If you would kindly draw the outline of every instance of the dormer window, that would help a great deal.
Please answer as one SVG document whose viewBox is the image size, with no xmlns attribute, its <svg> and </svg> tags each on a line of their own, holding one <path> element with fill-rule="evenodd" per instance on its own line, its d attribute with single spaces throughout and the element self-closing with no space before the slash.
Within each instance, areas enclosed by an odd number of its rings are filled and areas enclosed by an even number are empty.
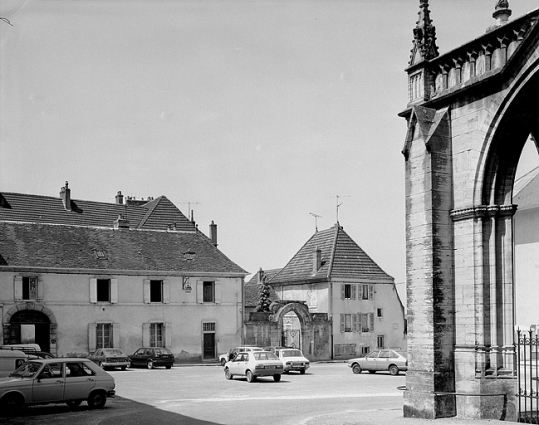
<svg viewBox="0 0 539 425">
<path fill-rule="evenodd" d="M 93 252 L 96 259 L 101 260 L 107 259 L 107 252 L 104 250 L 95 250 L 94 248 Z"/>
<path fill-rule="evenodd" d="M 190 250 L 183 254 L 184 259 L 188 261 L 194 260 L 196 253 Z"/>
</svg>

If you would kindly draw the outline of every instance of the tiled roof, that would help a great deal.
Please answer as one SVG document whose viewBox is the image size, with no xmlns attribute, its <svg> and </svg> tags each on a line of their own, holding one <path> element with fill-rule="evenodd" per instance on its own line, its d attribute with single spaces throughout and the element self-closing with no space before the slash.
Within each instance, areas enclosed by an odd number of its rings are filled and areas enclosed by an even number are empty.
<svg viewBox="0 0 539 425">
<path fill-rule="evenodd" d="M 259 285 L 258 280 L 258 273 L 255 273 L 249 281 L 245 283 L 244 288 L 244 305 L 247 307 L 254 307 L 258 304 L 260 283 Z M 263 270 L 264 274 L 269 280 L 278 273 L 282 269 L 273 269 L 269 270 Z M 275 302 L 278 298 L 274 289 L 270 285 L 270 300 Z"/>
<path fill-rule="evenodd" d="M 383 271 L 350 237 L 338 223 L 335 226 L 329 229 L 316 232 L 295 255 L 283 269 L 270 280 L 270 284 L 295 283 L 304 283 L 339 278 L 347 278 L 389 281 L 394 279 Z M 318 247 L 321 252 L 322 266 L 314 272 L 313 268 L 315 251 Z"/>
<path fill-rule="evenodd" d="M 524 210 L 539 207 L 539 168 L 538 166 L 521 177 L 516 181 L 514 186 L 513 203 L 518 205 L 518 210 Z"/>
<path fill-rule="evenodd" d="M 26 223 L 0 222 L 0 266 L 75 269 L 117 270 L 126 271 L 161 271 L 193 273 L 221 273 L 242 276 L 248 273 L 229 259 L 213 245 L 207 237 L 199 232 L 153 231 L 72 226 Z M 96 252 L 104 252 L 104 259 L 99 259 Z M 185 256 L 186 251 L 194 254 Z"/>
<path fill-rule="evenodd" d="M 71 211 L 66 210 L 60 197 L 54 197 L 2 192 L 0 196 L 0 221 L 59 224 L 80 226 L 113 227 L 114 223 L 121 214 L 129 220 L 130 227 L 148 230 L 166 230 L 171 225 L 175 225 L 177 230 L 194 231 L 195 227 L 192 222 L 185 217 L 177 207 L 163 195 L 142 205 L 132 205 L 76 200 L 71 200 Z"/>
</svg>

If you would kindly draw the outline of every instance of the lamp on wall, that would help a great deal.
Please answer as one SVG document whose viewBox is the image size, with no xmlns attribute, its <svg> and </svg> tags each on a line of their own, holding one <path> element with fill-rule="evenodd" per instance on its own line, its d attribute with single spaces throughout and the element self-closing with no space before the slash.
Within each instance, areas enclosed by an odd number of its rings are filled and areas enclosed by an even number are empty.
<svg viewBox="0 0 539 425">
<path fill-rule="evenodd" d="M 190 284 L 189 281 L 189 277 L 183 277 L 183 281 L 182 288 L 186 293 L 190 293 L 192 289 Z"/>
</svg>

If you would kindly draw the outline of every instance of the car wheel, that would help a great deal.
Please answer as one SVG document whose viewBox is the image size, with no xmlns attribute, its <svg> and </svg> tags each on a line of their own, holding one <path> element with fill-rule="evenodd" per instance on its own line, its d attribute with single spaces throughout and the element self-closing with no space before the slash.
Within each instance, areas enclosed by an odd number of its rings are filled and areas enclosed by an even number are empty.
<svg viewBox="0 0 539 425">
<path fill-rule="evenodd" d="M 231 380 L 233 377 L 233 375 L 231 374 L 229 369 L 227 367 L 225 370 L 225 377 L 227 380 Z"/>
<path fill-rule="evenodd" d="M 222 366 L 224 367 L 226 363 L 226 360 L 225 359 L 221 359 L 220 362 L 221 366 Z"/>
<path fill-rule="evenodd" d="M 399 374 L 399 370 L 397 366 L 396 365 L 392 365 L 389 367 L 389 371 L 392 376 L 395 376 Z"/>
<path fill-rule="evenodd" d="M 281 379 L 281 375 L 279 374 L 274 374 L 273 377 L 275 382 L 279 382 Z"/>
<path fill-rule="evenodd" d="M 153 362 L 152 360 L 148 360 L 147 363 L 147 367 L 148 369 L 152 369 L 154 367 Z"/>
<path fill-rule="evenodd" d="M 289 374 L 290 371 L 288 370 L 284 370 L 283 373 L 285 374 Z"/>
<path fill-rule="evenodd" d="M 246 373 L 246 377 L 248 382 L 250 383 L 254 381 L 255 381 L 256 377 L 249 369 Z"/>
<path fill-rule="evenodd" d="M 305 369 L 301 369 L 300 372 L 300 374 L 305 374 L 306 370 Z"/>
<path fill-rule="evenodd" d="M 98 408 L 102 408 L 105 406 L 106 402 L 106 396 L 104 392 L 100 391 L 96 391 L 92 393 L 91 393 L 87 400 L 88 406 L 92 409 Z"/>
<path fill-rule="evenodd" d="M 372 374 L 375 374 L 377 372 L 374 370 L 369 370 L 368 372 Z"/>
<path fill-rule="evenodd" d="M 15 395 L 8 395 L 3 398 L 0 402 L 0 415 L 5 416 L 10 416 L 14 414 L 24 406 L 24 401 L 21 396 Z"/>
<path fill-rule="evenodd" d="M 128 366 L 122 366 L 121 369 L 123 371 L 125 371 L 127 367 Z"/>
<path fill-rule="evenodd" d="M 360 365 L 356 363 L 354 363 L 352 367 L 352 370 L 354 374 L 360 374 L 362 371 L 362 369 Z"/>
<path fill-rule="evenodd" d="M 166 369 L 171 369 L 172 365 L 166 365 Z"/>
<path fill-rule="evenodd" d="M 71 400 L 66 402 L 66 403 L 70 408 L 74 408 L 79 407 L 82 401 L 80 400 Z"/>
</svg>

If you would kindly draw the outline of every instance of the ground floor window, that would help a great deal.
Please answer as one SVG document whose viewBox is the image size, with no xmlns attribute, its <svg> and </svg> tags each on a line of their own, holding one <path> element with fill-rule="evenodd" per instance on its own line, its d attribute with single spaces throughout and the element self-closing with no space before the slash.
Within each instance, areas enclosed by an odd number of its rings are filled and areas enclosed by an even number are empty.
<svg viewBox="0 0 539 425">
<path fill-rule="evenodd" d="M 361 354 L 363 355 L 367 355 L 371 350 L 369 346 L 363 346 L 361 349 Z"/>
<path fill-rule="evenodd" d="M 151 323 L 150 326 L 150 346 L 153 347 L 164 347 L 163 333 L 163 323 Z"/>
<path fill-rule="evenodd" d="M 377 348 L 384 348 L 384 336 L 382 335 L 378 335 L 377 338 Z"/>
<path fill-rule="evenodd" d="M 98 323 L 96 326 L 96 349 L 105 348 L 112 348 L 113 346 L 112 329 L 112 325 L 109 323 Z"/>
</svg>

